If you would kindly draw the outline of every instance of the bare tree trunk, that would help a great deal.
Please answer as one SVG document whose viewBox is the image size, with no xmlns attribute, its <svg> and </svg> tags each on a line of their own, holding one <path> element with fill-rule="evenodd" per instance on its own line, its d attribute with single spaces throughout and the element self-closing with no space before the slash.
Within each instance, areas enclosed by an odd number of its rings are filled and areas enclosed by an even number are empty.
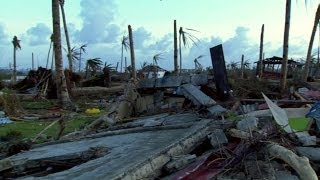
<svg viewBox="0 0 320 180">
<path fill-rule="evenodd" d="M 70 100 L 68 91 L 65 77 L 63 67 L 62 55 L 61 46 L 61 36 L 60 25 L 59 4 L 59 0 L 52 0 L 52 8 L 53 28 L 53 40 L 55 59 L 56 76 L 57 92 L 61 107 L 65 109 L 72 107 L 72 105 L 71 100 Z"/>
<path fill-rule="evenodd" d="M 178 72 L 178 54 L 177 39 L 177 31 L 176 20 L 174 20 L 174 71 L 176 75 Z"/>
<path fill-rule="evenodd" d="M 50 45 L 47 57 L 46 68 L 48 68 L 49 61 L 50 53 L 52 46 L 52 42 L 50 42 Z"/>
<path fill-rule="evenodd" d="M 179 73 L 181 74 L 182 68 L 182 56 L 181 41 L 181 37 L 182 39 L 180 31 L 181 32 L 182 31 L 182 27 L 180 27 L 179 34 L 179 54 L 180 62 L 179 66 L 180 64 L 180 69 Z"/>
<path fill-rule="evenodd" d="M 307 57 L 304 69 L 303 78 L 302 80 L 304 81 L 308 81 L 307 80 L 309 74 L 309 70 L 311 58 L 312 47 L 314 42 L 314 38 L 316 33 L 317 27 L 319 23 L 320 13 L 320 5 L 319 3 L 315 17 L 314 23 L 312 31 L 311 36 L 309 43 L 307 55 Z"/>
<path fill-rule="evenodd" d="M 136 79 L 136 75 L 135 60 L 134 47 L 133 38 L 131 25 L 128 25 L 129 36 L 130 46 L 131 61 L 132 71 L 132 76 L 135 81 Z"/>
<path fill-rule="evenodd" d="M 34 70 L 34 53 L 32 51 L 32 70 Z M 46 66 L 46 68 L 47 68 L 47 67 Z"/>
<path fill-rule="evenodd" d="M 282 76 L 280 84 L 281 91 L 282 93 L 285 92 L 287 79 L 288 58 L 289 40 L 289 35 L 290 23 L 291 5 L 291 0 L 286 0 L 286 11 L 285 24 L 284 35 L 283 50 L 283 54 L 282 71 Z"/>
<path fill-rule="evenodd" d="M 65 14 L 64 9 L 64 2 L 62 1 L 60 1 L 60 5 L 62 16 L 64 28 L 65 34 L 67 44 L 68 56 L 67 54 L 69 65 L 69 69 L 72 73 L 73 71 L 73 67 L 71 47 L 69 37 L 67 26 Z"/>
<path fill-rule="evenodd" d="M 127 68 L 126 70 L 127 66 L 127 57 L 125 57 L 125 72 L 127 72 Z"/>
<path fill-rule="evenodd" d="M 263 74 L 263 49 L 264 33 L 264 25 L 263 23 L 261 30 L 260 45 L 260 49 L 259 58 L 260 66 L 259 70 L 260 74 L 259 72 L 259 77 L 262 78 Z"/>
<path fill-rule="evenodd" d="M 123 45 L 122 43 L 121 54 L 121 58 L 120 71 L 122 74 L 123 64 Z"/>
<path fill-rule="evenodd" d="M 80 48 L 79 57 L 79 68 L 78 73 L 80 73 L 81 69 L 81 62 L 82 64 L 81 60 L 82 56 L 81 58 L 82 53 Z"/>
<path fill-rule="evenodd" d="M 13 66 L 13 84 L 15 84 L 17 79 L 16 78 L 16 47 L 14 47 L 13 56 L 13 61 L 14 59 Z"/>
<path fill-rule="evenodd" d="M 241 79 L 245 78 L 244 77 L 244 55 L 242 55 L 241 62 Z"/>
</svg>

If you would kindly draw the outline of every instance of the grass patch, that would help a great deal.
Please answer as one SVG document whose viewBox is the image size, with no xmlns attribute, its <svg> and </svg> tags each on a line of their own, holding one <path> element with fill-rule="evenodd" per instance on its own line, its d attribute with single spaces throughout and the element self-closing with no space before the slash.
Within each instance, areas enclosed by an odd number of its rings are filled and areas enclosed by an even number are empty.
<svg viewBox="0 0 320 180">
<path fill-rule="evenodd" d="M 302 117 L 298 117 L 300 118 L 289 118 L 289 125 L 290 125 L 292 129 L 294 129 L 298 131 L 305 131 L 307 128 L 310 121 L 310 119 L 308 118 Z"/>
<path fill-rule="evenodd" d="M 22 107 L 26 109 L 48 109 L 53 107 L 54 105 L 54 103 L 50 101 L 46 100 L 39 100 L 37 101 L 25 101 L 21 102 Z"/>
<path fill-rule="evenodd" d="M 52 121 L 31 120 L 29 121 L 24 121 L 7 124 L 0 126 L 0 136 L 5 136 L 8 132 L 13 131 L 20 132 L 23 138 L 33 138 L 46 127 L 54 121 Z M 97 118 L 93 116 L 91 117 L 78 117 L 73 119 L 67 120 L 66 119 L 66 123 L 64 133 L 65 134 L 81 129 L 83 127 Z M 59 125 L 60 124 L 56 123 L 44 133 L 48 137 L 52 137 L 56 138 L 58 134 L 59 130 Z"/>
</svg>

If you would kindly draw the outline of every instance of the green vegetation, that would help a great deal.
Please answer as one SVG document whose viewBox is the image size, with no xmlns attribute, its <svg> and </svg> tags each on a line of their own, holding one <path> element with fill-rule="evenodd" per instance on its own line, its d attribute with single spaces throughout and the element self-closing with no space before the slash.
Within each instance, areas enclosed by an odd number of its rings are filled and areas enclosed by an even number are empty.
<svg viewBox="0 0 320 180">
<path fill-rule="evenodd" d="M 292 129 L 299 131 L 305 131 L 307 128 L 310 122 L 310 119 L 308 118 L 302 117 L 298 117 L 300 118 L 289 118 L 289 125 L 290 125 Z"/>
<path fill-rule="evenodd" d="M 23 121 L 15 122 L 10 124 L 6 124 L 2 126 L 0 126 L 0 136 L 5 136 L 10 132 L 17 132 L 21 133 L 22 137 L 25 138 L 33 138 L 40 132 L 50 124 L 54 121 L 44 120 L 31 120 L 29 121 Z M 84 116 L 82 117 L 78 117 L 70 120 L 66 120 L 66 127 L 64 131 L 64 135 L 65 134 L 81 129 L 87 124 L 91 122 L 95 119 L 96 119 L 96 116 Z M 49 138 L 51 137 L 56 138 L 60 128 L 58 123 L 56 123 L 44 133 Z"/>
<path fill-rule="evenodd" d="M 22 107 L 26 109 L 48 109 L 54 107 L 54 103 L 50 101 L 46 100 L 39 100 L 37 101 L 34 100 L 30 101 L 25 101 L 21 102 Z"/>
</svg>

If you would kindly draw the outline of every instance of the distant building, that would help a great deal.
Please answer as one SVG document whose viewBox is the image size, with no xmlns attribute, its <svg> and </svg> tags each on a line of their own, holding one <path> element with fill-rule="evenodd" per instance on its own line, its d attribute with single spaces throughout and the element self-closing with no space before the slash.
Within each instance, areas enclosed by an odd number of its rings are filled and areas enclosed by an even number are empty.
<svg viewBox="0 0 320 180">
<path fill-rule="evenodd" d="M 140 76 L 141 74 L 143 78 L 162 78 L 164 75 L 166 71 L 167 70 L 163 69 L 156 65 L 148 65 L 144 67 L 139 71 Z"/>
</svg>

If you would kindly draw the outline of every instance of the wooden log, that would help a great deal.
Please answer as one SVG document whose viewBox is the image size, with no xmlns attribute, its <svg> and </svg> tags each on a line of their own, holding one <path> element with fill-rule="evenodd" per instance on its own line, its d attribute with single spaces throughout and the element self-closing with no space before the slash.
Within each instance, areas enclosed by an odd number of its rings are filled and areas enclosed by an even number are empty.
<svg viewBox="0 0 320 180">
<path fill-rule="evenodd" d="M 294 92 L 293 95 L 297 98 L 298 98 L 302 101 L 309 101 L 297 92 Z M 312 107 L 309 103 L 304 105 L 308 106 L 307 107 L 311 108 Z M 313 104 L 312 102 L 311 104 Z"/>
<path fill-rule="evenodd" d="M 299 175 L 302 180 L 318 180 L 317 175 L 314 170 L 311 166 L 307 157 L 300 157 L 290 150 L 284 147 L 277 144 L 271 143 L 267 145 L 267 148 L 270 154 L 275 157 L 281 159 L 291 166 Z"/>
<path fill-rule="evenodd" d="M 273 102 L 276 101 L 278 103 L 293 104 L 313 104 L 317 101 L 309 100 L 272 100 Z M 266 101 L 263 99 L 241 99 L 241 102 L 245 102 L 252 103 L 256 102 L 259 103 L 263 103 Z"/>
</svg>

